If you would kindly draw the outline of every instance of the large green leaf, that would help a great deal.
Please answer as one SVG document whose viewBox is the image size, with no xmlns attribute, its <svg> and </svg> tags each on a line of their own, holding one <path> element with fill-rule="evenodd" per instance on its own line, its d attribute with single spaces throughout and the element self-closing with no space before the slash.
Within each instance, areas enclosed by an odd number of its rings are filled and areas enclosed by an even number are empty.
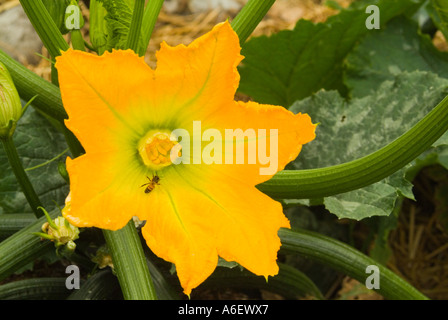
<svg viewBox="0 0 448 320">
<path fill-rule="evenodd" d="M 415 70 L 428 71 L 433 72 L 444 78 L 448 78 L 448 53 L 438 51 L 434 46 L 429 36 L 420 34 L 416 23 L 403 17 L 399 17 L 389 22 L 386 27 L 379 32 L 374 34 L 368 34 L 352 52 L 348 55 L 347 60 L 346 83 L 351 91 L 351 95 L 355 97 L 361 97 L 376 92 L 380 84 L 386 80 L 393 80 L 395 76 L 406 71 L 411 72 Z"/>
<path fill-rule="evenodd" d="M 67 148 L 63 135 L 49 125 L 46 119 L 41 116 L 30 107 L 19 122 L 15 133 L 13 139 L 23 164 L 24 168 L 31 168 L 47 162 L 63 152 Z M 58 161 L 54 161 L 48 164 L 27 172 L 31 182 L 40 198 L 43 205 L 50 211 L 55 207 L 55 202 L 60 205 L 64 205 L 64 200 L 68 193 L 68 187 L 58 172 Z M 20 188 L 10 167 L 3 148 L 0 148 L 0 213 L 21 213 L 32 212 Z M 65 157 L 62 157 L 59 161 L 65 161 Z"/>
<path fill-rule="evenodd" d="M 376 235 L 373 241 L 373 247 L 368 254 L 375 260 L 382 264 L 386 265 L 389 259 L 393 252 L 389 244 L 389 236 L 391 231 L 396 229 L 398 225 L 398 215 L 402 208 L 403 198 L 399 198 L 393 212 L 389 216 L 375 217 L 366 220 L 367 223 L 372 233 Z"/>
<path fill-rule="evenodd" d="M 389 22 L 386 28 L 379 33 L 367 35 L 347 57 L 346 83 L 354 97 L 359 97 L 377 92 L 380 85 L 384 80 L 392 80 L 402 72 L 417 70 L 433 72 L 444 78 L 448 79 L 448 53 L 439 51 L 433 44 L 429 36 L 420 33 L 416 23 L 401 16 Z M 435 143 L 433 148 L 424 153 L 415 161 L 413 166 L 407 174 L 408 178 L 412 179 L 422 168 L 429 165 L 438 164 L 448 168 L 448 132 Z"/>
<path fill-rule="evenodd" d="M 358 41 L 367 33 L 376 33 L 378 30 L 368 30 L 365 25 L 368 14 L 366 14 L 366 5 L 356 5 L 355 7 L 341 11 L 338 15 L 331 17 L 324 23 L 315 24 L 301 19 L 293 30 L 284 30 L 270 37 L 264 36 L 252 39 L 244 45 L 242 54 L 246 57 L 239 69 L 241 76 L 239 91 L 253 97 L 257 102 L 281 105 L 288 107 L 295 101 L 306 97 L 322 88 L 339 90 L 343 95 L 346 91 L 342 79 L 344 59 Z M 409 0 L 392 1 L 388 0 L 370 1 L 379 7 L 382 27 L 390 19 L 407 11 L 417 7 L 416 2 Z"/>
<path fill-rule="evenodd" d="M 426 115 L 448 92 L 448 80 L 431 73 L 417 71 L 412 73 L 405 73 L 398 75 L 394 81 L 385 81 L 374 94 L 348 102 L 335 91 L 328 92 L 322 91 L 311 97 L 297 102 L 290 107 L 292 111 L 297 112 L 308 113 L 315 123 L 320 123 L 316 132 L 316 139 L 305 146 L 300 155 L 288 168 L 293 169 L 306 169 L 324 167 L 351 161 L 369 154 L 379 149 L 397 138 L 411 128 L 415 123 Z M 350 218 L 359 220 L 371 216 L 389 215 L 399 194 L 412 198 L 412 185 L 405 178 L 404 169 L 379 182 L 364 188 L 324 199 L 324 203 L 327 209 L 341 218 Z"/>
</svg>

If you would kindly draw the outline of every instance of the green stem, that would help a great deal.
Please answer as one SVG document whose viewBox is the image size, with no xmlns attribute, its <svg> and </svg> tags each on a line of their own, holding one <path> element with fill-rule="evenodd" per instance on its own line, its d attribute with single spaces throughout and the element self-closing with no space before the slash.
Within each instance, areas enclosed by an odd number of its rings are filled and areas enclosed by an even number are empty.
<svg viewBox="0 0 448 320">
<path fill-rule="evenodd" d="M 171 283 L 169 283 L 167 279 L 165 274 L 161 272 L 153 261 L 147 257 L 146 261 L 154 286 L 158 299 L 163 300 L 177 300 L 181 299 L 179 291 L 173 288 Z"/>
<path fill-rule="evenodd" d="M 72 45 L 75 50 L 86 51 L 84 41 L 81 31 L 77 29 L 74 30 L 72 30 L 70 34 L 71 34 L 71 41 Z"/>
<path fill-rule="evenodd" d="M 249 0 L 239 13 L 233 20 L 231 24 L 234 30 L 238 34 L 240 41 L 241 46 L 252 33 L 257 26 L 267 13 L 273 4 L 274 4 L 275 0 Z"/>
<path fill-rule="evenodd" d="M 120 295 L 120 289 L 116 278 L 109 269 L 107 269 L 98 272 L 89 277 L 82 285 L 79 290 L 74 290 L 66 300 L 112 300 L 121 299 Z"/>
<path fill-rule="evenodd" d="M 57 70 L 55 67 L 54 63 L 51 63 L 51 83 L 56 86 L 59 87 L 58 71 Z"/>
<path fill-rule="evenodd" d="M 31 213 L 16 213 L 12 214 L 0 214 L 0 241 L 10 236 L 36 221 L 35 215 Z"/>
<path fill-rule="evenodd" d="M 66 154 L 69 150 L 69 148 L 66 149 L 58 155 L 54 157 L 53 158 L 39 164 L 35 166 L 26 168 L 25 171 L 31 171 L 45 166 L 56 160 Z"/>
<path fill-rule="evenodd" d="M 130 300 L 152 300 L 157 299 L 155 291 L 142 248 L 140 239 L 135 229 L 134 222 L 131 220 L 127 225 L 120 230 L 114 231 L 102 230 L 113 260 L 114 267 L 125 299 Z"/>
<path fill-rule="evenodd" d="M 155 26 L 159 14 L 163 4 L 164 0 L 150 0 L 147 5 L 144 12 L 142 25 L 143 41 L 143 46 L 140 50 L 139 55 L 144 56 L 150 41 L 151 36 Z"/>
<path fill-rule="evenodd" d="M 19 0 L 22 6 L 29 19 L 44 45 L 48 50 L 51 56 L 54 58 L 60 55 L 61 50 L 66 51 L 69 47 L 69 46 L 63 37 L 61 33 L 48 12 L 41 0 Z"/>
<path fill-rule="evenodd" d="M 280 229 L 279 234 L 282 244 L 281 251 L 288 253 L 297 253 L 307 258 L 315 260 L 331 267 L 355 279 L 364 284 L 371 273 L 366 273 L 367 266 L 374 266 L 378 267 L 379 273 L 379 289 L 374 289 L 386 298 L 392 300 L 427 300 L 428 298 L 404 280 L 394 273 L 374 260 L 348 245 L 326 236 L 313 232 L 301 230 L 296 230 Z"/>
<path fill-rule="evenodd" d="M 139 238 L 132 219 L 126 226 L 117 231 L 102 230 L 110 251 L 123 294 L 124 298 L 128 300 L 153 300 L 157 298 L 143 251 L 141 242 Z M 134 52 L 138 52 L 138 50 L 145 0 L 136 0 L 135 3 L 131 24 L 127 41 L 127 47 L 133 50 Z"/>
<path fill-rule="evenodd" d="M 325 299 L 318 288 L 308 276 L 290 265 L 278 263 L 279 271 L 277 275 L 273 277 L 269 277 L 268 281 L 262 277 L 256 276 L 252 273 L 246 270 L 242 270 L 239 268 L 217 268 L 211 276 L 206 281 L 202 286 L 209 288 L 223 288 L 256 289 L 262 289 L 280 294 L 286 299 L 296 299 L 300 297 L 312 296 L 316 299 L 321 300 Z"/>
<path fill-rule="evenodd" d="M 127 48 L 131 49 L 135 52 L 138 52 L 139 42 L 141 32 L 142 22 L 145 4 L 145 0 L 135 0 L 134 10 L 133 11 L 133 15 L 126 44 Z"/>
<path fill-rule="evenodd" d="M 37 95 L 32 104 L 35 108 L 42 112 L 63 123 L 64 119 L 68 118 L 67 114 L 62 103 L 60 91 L 58 87 L 40 77 L 7 55 L 7 54 L 0 50 L 0 60 L 6 67 L 10 73 L 18 92 L 19 92 L 21 98 L 25 100 L 29 100 Z"/>
<path fill-rule="evenodd" d="M 107 13 L 100 0 L 90 0 L 90 24 L 89 28 L 90 40 L 92 45 L 100 56 L 106 51 L 107 47 L 107 24 L 105 20 Z"/>
<path fill-rule="evenodd" d="M 43 206 L 42 205 L 27 175 L 20 160 L 17 150 L 11 137 L 7 138 L 1 140 L 7 157 L 11 167 L 22 190 L 26 198 L 36 217 L 38 218 L 42 217 L 44 213 L 38 208 Z"/>
<path fill-rule="evenodd" d="M 52 241 L 43 241 L 34 234 L 37 232 L 42 232 L 42 226 L 47 220 L 45 215 L 34 222 L 25 227 L 0 243 L 0 282 L 29 263 L 33 262 L 37 258 L 41 257 L 48 252 L 55 249 Z M 56 218 L 60 211 L 55 210 L 49 213 L 52 219 Z"/>
<path fill-rule="evenodd" d="M 8 69 L 19 93 L 21 98 L 25 100 L 29 100 L 35 97 L 32 103 L 33 107 L 44 114 L 51 123 L 63 132 L 67 141 L 67 143 L 73 155 L 77 156 L 85 152 L 72 132 L 67 129 L 64 123 L 64 119 L 69 118 L 63 106 L 60 91 L 58 87 L 40 77 L 7 55 L 7 54 L 0 50 L 0 60 Z M 53 122 L 52 119 L 58 120 Z"/>
<path fill-rule="evenodd" d="M 389 176 L 413 160 L 426 150 L 448 130 L 448 96 L 412 128 L 393 142 L 379 150 L 365 157 L 343 164 L 324 168 L 304 170 L 286 170 L 280 172 L 268 181 L 256 187 L 263 192 L 276 199 L 309 199 L 325 197 L 358 189 L 379 181 Z"/>
<path fill-rule="evenodd" d="M 35 278 L 20 280 L 8 283 L 0 286 L 0 300 L 40 300 L 44 299 L 49 300 L 61 300 L 67 297 L 70 292 L 66 286 L 66 278 L 62 277 L 58 278 Z"/>
</svg>

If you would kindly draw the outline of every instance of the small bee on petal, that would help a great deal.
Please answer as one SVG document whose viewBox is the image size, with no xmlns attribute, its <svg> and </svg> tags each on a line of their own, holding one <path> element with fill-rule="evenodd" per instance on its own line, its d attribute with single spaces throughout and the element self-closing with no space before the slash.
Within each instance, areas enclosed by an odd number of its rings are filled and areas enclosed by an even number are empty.
<svg viewBox="0 0 448 320">
<path fill-rule="evenodd" d="M 144 193 L 149 193 L 154 189 L 156 185 L 160 185 L 159 180 L 160 182 L 160 177 L 154 174 L 152 179 L 148 177 L 149 182 L 142 185 L 141 187 L 146 186 Z"/>
</svg>

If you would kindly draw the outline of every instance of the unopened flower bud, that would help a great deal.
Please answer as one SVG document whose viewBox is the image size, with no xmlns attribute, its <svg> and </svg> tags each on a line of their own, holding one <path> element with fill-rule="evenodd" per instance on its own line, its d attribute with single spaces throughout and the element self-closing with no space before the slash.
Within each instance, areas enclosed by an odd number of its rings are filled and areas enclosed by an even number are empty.
<svg viewBox="0 0 448 320">
<path fill-rule="evenodd" d="M 84 25 L 84 19 L 80 8 L 78 2 L 78 0 L 70 0 L 70 4 L 66 8 L 64 20 L 65 20 L 65 27 L 70 31 L 76 30 L 80 30 Z"/>
<path fill-rule="evenodd" d="M 16 124 L 20 117 L 22 113 L 22 107 L 21 103 L 20 98 L 9 73 L 5 66 L 0 62 L 0 138 L 8 138 L 13 134 Z"/>
<path fill-rule="evenodd" d="M 76 245 L 74 241 L 70 240 L 69 240 L 66 245 L 67 249 L 71 250 L 69 251 L 74 251 L 76 247 Z"/>
<path fill-rule="evenodd" d="M 42 225 L 42 233 L 34 233 L 37 235 L 45 239 L 50 240 L 54 242 L 56 247 L 65 246 L 73 251 L 75 249 L 76 245 L 74 241 L 79 238 L 79 228 L 70 224 L 64 217 L 60 216 L 52 220 L 48 213 L 43 209 L 44 212 L 47 218 L 47 222 Z"/>
<path fill-rule="evenodd" d="M 114 266 L 113 263 L 112 258 L 106 246 L 102 246 L 97 250 L 96 254 L 91 260 L 95 263 L 97 264 L 99 269 L 102 269 L 108 266 L 112 268 L 113 270 Z"/>
<path fill-rule="evenodd" d="M 53 237 L 55 242 L 56 246 L 65 245 L 69 243 L 72 245 L 74 240 L 78 239 L 79 235 L 79 229 L 75 226 L 71 225 L 65 218 L 61 217 L 57 217 L 57 218 L 53 220 L 54 225 L 50 224 L 47 229 L 47 234 Z"/>
</svg>

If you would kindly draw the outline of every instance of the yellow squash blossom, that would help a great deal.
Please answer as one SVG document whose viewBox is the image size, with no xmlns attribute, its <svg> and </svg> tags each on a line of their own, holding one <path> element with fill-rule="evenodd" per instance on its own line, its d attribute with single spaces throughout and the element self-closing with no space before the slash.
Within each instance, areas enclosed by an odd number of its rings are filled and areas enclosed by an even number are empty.
<svg viewBox="0 0 448 320">
<path fill-rule="evenodd" d="M 113 230 L 121 229 L 134 215 L 145 222 L 142 233 L 150 249 L 158 256 L 175 264 L 177 274 L 186 295 L 203 282 L 215 269 L 219 256 L 228 261 L 235 261 L 255 274 L 267 277 L 278 274 L 277 258 L 280 242 L 277 232 L 282 227 L 289 228 L 289 222 L 283 214 L 281 205 L 256 189 L 256 185 L 269 179 L 299 154 L 302 145 L 314 139 L 315 127 L 307 114 L 295 114 L 281 107 L 233 100 L 239 81 L 237 66 L 241 61 L 239 40 L 229 23 L 225 21 L 187 46 L 181 45 L 172 48 L 163 42 L 157 54 L 157 68 L 153 70 L 131 50 L 118 50 L 99 56 L 69 49 L 56 59 L 63 102 L 69 116 L 66 123 L 84 146 L 86 154 L 67 162 L 71 186 L 69 204 L 64 211 L 64 217 L 78 227 L 95 227 Z"/>
</svg>

